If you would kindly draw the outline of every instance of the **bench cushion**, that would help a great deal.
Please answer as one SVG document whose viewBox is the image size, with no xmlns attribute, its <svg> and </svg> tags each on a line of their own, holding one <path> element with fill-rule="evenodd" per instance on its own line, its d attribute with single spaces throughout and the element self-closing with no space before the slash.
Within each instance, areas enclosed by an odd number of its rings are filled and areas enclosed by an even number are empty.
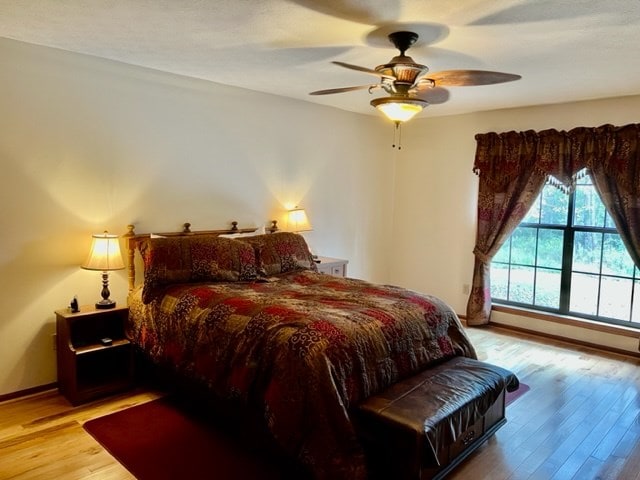
<svg viewBox="0 0 640 480">
<path fill-rule="evenodd" d="M 394 455 L 399 456 L 396 460 L 405 465 L 406 469 L 415 472 L 430 468 L 438 469 L 450 463 L 469 446 L 478 440 L 495 425 L 504 421 L 504 392 L 518 389 L 518 379 L 514 374 L 500 367 L 465 357 L 455 357 L 394 385 L 385 391 L 371 397 L 359 405 L 355 423 L 365 443 L 378 442 L 381 437 L 386 444 L 385 451 L 395 451 Z"/>
</svg>

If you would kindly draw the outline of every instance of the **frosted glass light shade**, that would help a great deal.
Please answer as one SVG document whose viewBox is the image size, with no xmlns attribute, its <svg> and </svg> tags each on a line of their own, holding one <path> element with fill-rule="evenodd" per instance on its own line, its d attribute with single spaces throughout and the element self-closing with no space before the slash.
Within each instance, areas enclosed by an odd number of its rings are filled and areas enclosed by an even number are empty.
<svg viewBox="0 0 640 480">
<path fill-rule="evenodd" d="M 370 104 L 380 111 L 390 120 L 396 122 L 406 122 L 422 111 L 424 107 L 428 105 L 428 102 L 415 98 L 389 97 L 384 97 L 371 100 Z"/>
<path fill-rule="evenodd" d="M 110 292 L 108 286 L 108 271 L 117 270 L 125 268 L 121 253 L 117 235 L 109 235 L 106 231 L 102 234 L 94 234 L 92 237 L 92 243 L 88 259 L 80 266 L 84 269 L 102 271 L 102 289 L 101 293 L 102 299 L 95 304 L 97 309 L 106 309 L 115 308 L 116 302 L 110 299 Z"/>
</svg>

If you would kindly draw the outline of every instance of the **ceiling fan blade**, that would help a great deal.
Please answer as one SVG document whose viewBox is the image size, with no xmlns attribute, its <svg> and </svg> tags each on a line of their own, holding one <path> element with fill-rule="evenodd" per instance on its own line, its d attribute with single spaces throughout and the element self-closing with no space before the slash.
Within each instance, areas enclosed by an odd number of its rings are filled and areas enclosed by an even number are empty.
<svg viewBox="0 0 640 480">
<path fill-rule="evenodd" d="M 330 94 L 341 93 L 359 90 L 374 88 L 378 87 L 378 85 L 360 85 L 362 86 L 357 86 L 345 87 L 329 89 L 315 91 L 308 94 L 310 95 L 323 95 Z"/>
<path fill-rule="evenodd" d="M 450 92 L 446 89 L 441 87 L 436 87 L 430 88 L 420 92 L 416 97 L 426 101 L 431 105 L 440 104 L 444 103 L 448 101 L 450 96 Z"/>
<path fill-rule="evenodd" d="M 436 86 L 472 86 L 489 85 L 514 81 L 520 79 L 521 75 L 498 72 L 478 70 L 448 70 L 427 74 L 426 78 L 434 81 Z"/>
<path fill-rule="evenodd" d="M 396 80 L 395 76 L 387 75 L 383 74 L 375 70 L 365 67 L 355 65 L 337 61 L 333 61 L 334 64 L 350 69 L 374 75 L 378 77 L 387 78 L 391 80 Z"/>
</svg>

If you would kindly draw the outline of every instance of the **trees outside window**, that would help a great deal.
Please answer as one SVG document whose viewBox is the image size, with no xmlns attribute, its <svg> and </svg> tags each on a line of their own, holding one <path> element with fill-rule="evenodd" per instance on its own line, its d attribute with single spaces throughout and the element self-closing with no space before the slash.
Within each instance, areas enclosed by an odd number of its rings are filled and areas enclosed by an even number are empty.
<svg viewBox="0 0 640 480">
<path fill-rule="evenodd" d="M 545 185 L 525 217 L 505 242 L 491 261 L 491 298 L 496 302 L 640 328 L 640 275 L 594 186 L 590 177 L 584 170 L 578 174 L 575 188 L 568 194 L 550 184 Z"/>
</svg>

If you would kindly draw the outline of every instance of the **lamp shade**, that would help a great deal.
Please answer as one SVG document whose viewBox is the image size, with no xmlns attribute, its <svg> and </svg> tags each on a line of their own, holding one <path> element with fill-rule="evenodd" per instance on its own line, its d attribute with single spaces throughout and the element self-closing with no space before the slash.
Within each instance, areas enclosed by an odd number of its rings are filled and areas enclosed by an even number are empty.
<svg viewBox="0 0 640 480">
<path fill-rule="evenodd" d="M 370 102 L 372 106 L 373 106 L 383 113 L 389 120 L 396 122 L 406 122 L 422 111 L 424 107 L 428 105 L 428 102 L 424 100 L 416 98 L 400 97 L 383 97 L 375 99 Z"/>
<path fill-rule="evenodd" d="M 294 232 L 312 231 L 312 227 L 309 221 L 306 213 L 304 209 L 296 207 L 288 212 L 287 218 L 288 230 Z"/>
<path fill-rule="evenodd" d="M 94 234 L 92 237 L 92 243 L 89 255 L 86 260 L 81 266 L 81 268 L 89 270 L 106 271 L 117 270 L 125 268 L 122 257 L 118 240 L 118 236 L 109 234 L 106 231 L 102 234 Z"/>
</svg>

